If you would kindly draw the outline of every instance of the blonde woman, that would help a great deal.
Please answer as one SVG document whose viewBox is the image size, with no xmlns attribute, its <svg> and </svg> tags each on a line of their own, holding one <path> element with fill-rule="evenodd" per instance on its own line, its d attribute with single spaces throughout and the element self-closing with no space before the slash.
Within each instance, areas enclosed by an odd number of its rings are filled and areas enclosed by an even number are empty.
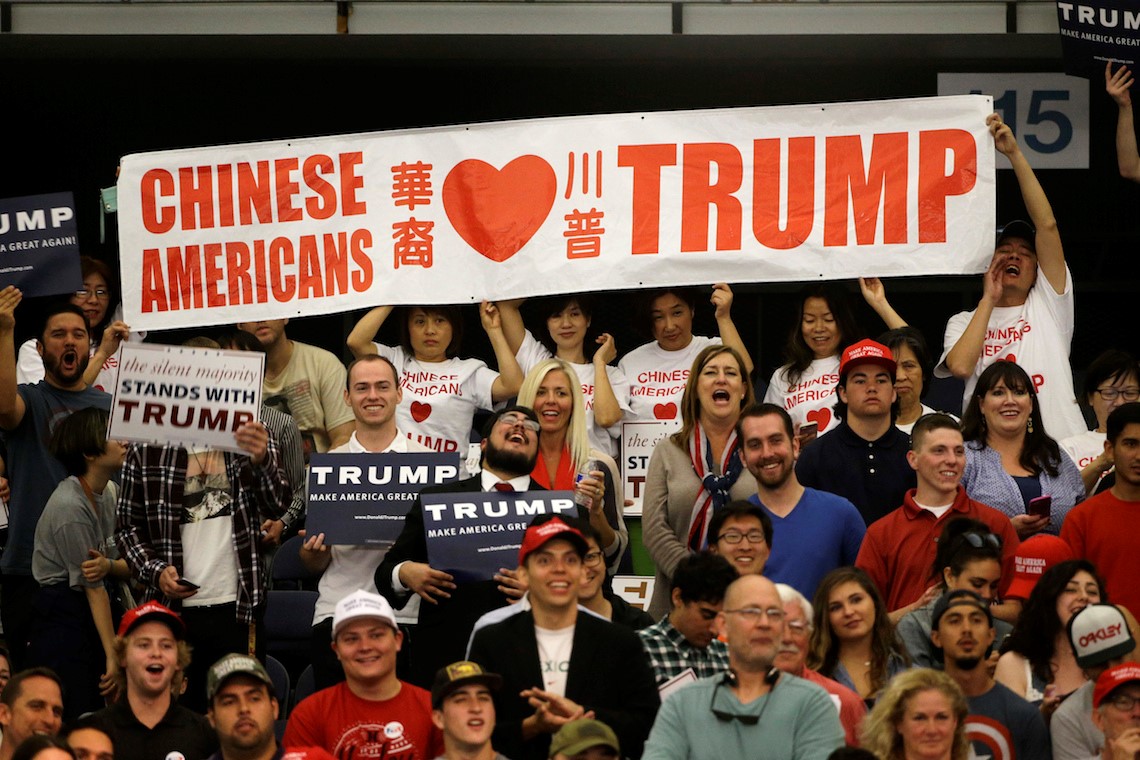
<svg viewBox="0 0 1140 760">
<path fill-rule="evenodd" d="M 916 668 L 900 674 L 894 678 L 863 723 L 862 746 L 874 753 L 879 760 L 968 760 L 971 746 L 964 731 L 968 711 L 967 700 L 958 686 L 946 673 L 926 668 Z"/>
<path fill-rule="evenodd" d="M 598 535 L 598 543 L 602 547 L 610 573 L 615 572 L 628 543 L 628 533 L 621 511 L 624 501 L 616 462 L 606 453 L 590 447 L 586 423 L 586 415 L 580 381 L 571 365 L 562 359 L 551 358 L 539 362 L 525 375 L 517 400 L 519 404 L 533 408 L 540 420 L 539 449 L 532 480 L 545 488 L 553 490 L 575 490 L 579 474 L 585 475 L 580 486 L 582 493 L 590 498 L 588 520 Z"/>
</svg>

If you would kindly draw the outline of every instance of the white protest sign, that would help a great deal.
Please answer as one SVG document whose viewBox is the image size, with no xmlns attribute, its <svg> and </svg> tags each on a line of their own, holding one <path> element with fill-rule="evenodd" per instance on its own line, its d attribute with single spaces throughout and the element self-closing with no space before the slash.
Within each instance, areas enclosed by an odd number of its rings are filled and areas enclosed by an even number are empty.
<svg viewBox="0 0 1140 760">
<path fill-rule="evenodd" d="M 656 445 L 680 428 L 680 419 L 667 421 L 623 423 L 622 427 L 621 446 L 622 457 L 621 466 L 626 500 L 631 500 L 633 504 L 625 507 L 624 512 L 625 516 L 641 516 L 642 506 L 649 460 Z"/>
<path fill-rule="evenodd" d="M 114 389 L 108 438 L 137 442 L 209 446 L 220 450 L 245 453 L 235 442 L 234 433 L 243 423 L 259 419 L 264 371 L 264 354 L 260 353 L 123 342 L 117 385 Z"/>
<path fill-rule="evenodd" d="M 992 255 L 995 208 L 994 147 L 983 120 L 993 107 L 989 96 L 963 96 L 884 101 L 569 117 L 276 141 L 124 156 L 117 188 L 125 316 L 135 329 L 161 329 L 340 312 L 379 304 L 462 303 L 569 292 L 588 282 L 616 289 L 729 282 L 786 281 L 983 272 Z"/>
</svg>

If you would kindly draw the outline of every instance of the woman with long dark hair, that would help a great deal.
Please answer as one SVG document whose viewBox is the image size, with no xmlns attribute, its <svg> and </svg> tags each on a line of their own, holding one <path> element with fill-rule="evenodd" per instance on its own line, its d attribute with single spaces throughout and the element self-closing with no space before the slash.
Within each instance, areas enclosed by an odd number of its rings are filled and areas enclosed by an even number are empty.
<svg viewBox="0 0 1140 760">
<path fill-rule="evenodd" d="M 1077 662 L 1068 637 L 1067 626 L 1072 616 L 1090 604 L 1107 602 L 1103 581 L 1093 564 L 1082 558 L 1057 563 L 1043 573 L 1025 603 L 1017 623 L 1005 642 L 994 677 L 1017 694 L 1038 705 L 1045 701 L 1044 710 L 1050 713 L 1063 698 L 1087 681 Z"/>
<path fill-rule="evenodd" d="M 1035 389 L 1028 373 L 1014 362 L 1000 361 L 989 366 L 979 378 L 962 419 L 962 430 L 966 445 L 966 463 L 962 483 L 971 498 L 999 510 L 1009 516 L 1022 540 L 1039 531 L 1058 535 L 1063 518 L 1073 506 L 1085 498 L 1085 488 L 1076 465 L 1045 430 Z M 1048 515 L 1036 516 L 1030 513 L 1031 502 L 1048 496 L 1051 501 Z"/>
<path fill-rule="evenodd" d="M 747 382 L 744 361 L 734 349 L 714 344 L 705 348 L 697 355 L 688 378 L 682 400 L 682 428 L 655 447 L 648 466 L 643 503 L 643 542 L 658 570 L 649 612 L 657 620 L 670 608 L 671 576 L 678 563 L 690 553 L 704 550 L 717 537 L 708 535 L 708 526 L 715 512 L 734 500 L 743 500 L 756 493 L 756 482 L 742 464 L 735 428 L 741 410 L 753 401 L 751 384 Z"/>
<path fill-rule="evenodd" d="M 827 573 L 818 587 L 813 601 L 814 617 L 808 666 L 852 689 L 871 705 L 891 678 L 909 667 L 910 661 L 889 617 L 886 605 L 874 584 L 863 570 L 853 567 L 842 567 Z"/>
</svg>

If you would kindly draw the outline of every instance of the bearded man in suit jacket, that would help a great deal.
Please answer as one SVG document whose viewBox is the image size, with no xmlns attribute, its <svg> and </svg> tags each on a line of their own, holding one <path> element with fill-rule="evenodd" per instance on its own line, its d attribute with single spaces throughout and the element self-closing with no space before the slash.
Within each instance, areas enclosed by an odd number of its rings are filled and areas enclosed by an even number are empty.
<svg viewBox="0 0 1140 760">
<path fill-rule="evenodd" d="M 521 596 L 525 588 L 519 584 L 513 570 L 505 569 L 491 581 L 457 584 L 451 574 L 429 566 L 421 497 L 417 498 L 406 518 L 402 532 L 377 569 L 375 579 L 377 590 L 397 609 L 403 608 L 414 593 L 423 599 L 411 647 L 409 682 L 429 689 L 437 671 L 450 663 L 465 659 L 466 644 L 476 620 L 485 613 Z M 539 424 L 536 413 L 528 407 L 511 405 L 496 413 L 484 429 L 482 471 L 473 477 L 453 483 L 425 488 L 423 494 L 482 492 L 498 490 L 525 491 L 544 490 L 530 478 L 537 457 Z"/>
</svg>

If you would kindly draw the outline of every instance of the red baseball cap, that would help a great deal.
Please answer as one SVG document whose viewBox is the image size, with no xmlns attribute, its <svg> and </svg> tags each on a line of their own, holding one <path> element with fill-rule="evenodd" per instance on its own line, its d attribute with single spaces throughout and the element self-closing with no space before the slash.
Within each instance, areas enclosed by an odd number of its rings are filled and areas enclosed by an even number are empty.
<svg viewBox="0 0 1140 760">
<path fill-rule="evenodd" d="M 1020 544 L 1014 558 L 1014 577 L 1004 597 L 1018 599 L 1027 599 L 1043 572 L 1057 563 L 1076 558 L 1071 547 L 1059 537 L 1045 534 L 1037 534 L 1027 539 Z"/>
<path fill-rule="evenodd" d="M 185 625 L 178 614 L 167 607 L 155 601 L 149 601 L 130 610 L 123 615 L 118 631 L 118 636 L 124 637 L 140 624 L 152 620 L 165 623 L 172 631 L 177 639 L 182 639 L 185 633 Z"/>
<path fill-rule="evenodd" d="M 1117 688 L 1130 682 L 1140 682 L 1140 664 L 1134 663 L 1126 663 L 1106 669 L 1096 681 L 1093 694 L 1093 700 L 1094 708 L 1099 708 L 1103 701 Z"/>
<path fill-rule="evenodd" d="M 519 565 L 524 564 L 526 557 L 539 549 L 551 540 L 558 539 L 569 540 L 579 551 L 583 557 L 588 550 L 588 544 L 581 532 L 567 524 L 560 517 L 556 516 L 544 522 L 530 525 L 525 531 L 519 553 Z"/>
<path fill-rule="evenodd" d="M 865 339 L 849 346 L 842 354 L 839 374 L 841 378 L 845 376 L 850 367 L 856 364 L 869 363 L 878 365 L 887 369 L 893 377 L 897 366 L 890 348 L 871 339 Z"/>
</svg>

